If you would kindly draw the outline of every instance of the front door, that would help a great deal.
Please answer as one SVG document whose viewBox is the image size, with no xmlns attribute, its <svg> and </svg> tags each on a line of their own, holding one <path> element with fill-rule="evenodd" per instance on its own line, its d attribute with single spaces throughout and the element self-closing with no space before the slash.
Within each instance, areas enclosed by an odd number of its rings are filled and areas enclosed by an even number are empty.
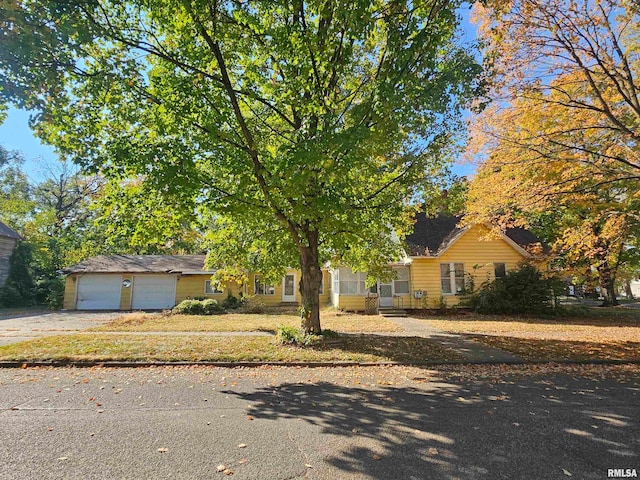
<svg viewBox="0 0 640 480">
<path fill-rule="evenodd" d="M 393 290 L 392 283 L 379 283 L 379 307 L 393 307 Z"/>
<path fill-rule="evenodd" d="M 295 282 L 296 278 L 295 274 L 288 274 L 283 277 L 282 294 L 282 302 L 296 302 Z"/>
</svg>

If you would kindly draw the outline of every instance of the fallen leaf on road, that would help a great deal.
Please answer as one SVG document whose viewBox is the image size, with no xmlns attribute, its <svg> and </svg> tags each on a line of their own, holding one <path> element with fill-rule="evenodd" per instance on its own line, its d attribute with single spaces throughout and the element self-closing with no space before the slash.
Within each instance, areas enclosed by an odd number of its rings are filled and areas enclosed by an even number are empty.
<svg viewBox="0 0 640 480">
<path fill-rule="evenodd" d="M 313 466 L 309 464 L 305 464 L 305 467 L 308 468 L 313 468 Z"/>
<path fill-rule="evenodd" d="M 568 471 L 566 469 L 562 469 L 563 473 L 568 476 L 572 476 L 572 474 Z"/>
<path fill-rule="evenodd" d="M 228 469 L 226 469 L 223 473 L 226 475 L 232 475 L 235 473 L 232 470 Z"/>
<path fill-rule="evenodd" d="M 221 464 L 217 466 L 216 469 L 219 472 L 224 472 L 222 471 L 226 470 L 226 466 L 222 464 Z"/>
<path fill-rule="evenodd" d="M 157 451 L 161 453 L 166 453 L 168 450 L 168 448 L 160 447 L 162 448 L 158 448 Z"/>
<path fill-rule="evenodd" d="M 240 444 L 238 444 L 238 448 L 246 448 L 247 446 L 246 444 L 242 443 Z"/>
<path fill-rule="evenodd" d="M 250 415 L 248 415 L 247 418 L 247 420 L 254 420 L 254 417 Z"/>
<path fill-rule="evenodd" d="M 248 460 L 245 458 L 243 458 L 237 461 L 238 464 L 243 464 L 247 462 Z"/>
<path fill-rule="evenodd" d="M 373 454 L 375 455 L 372 455 L 372 458 L 375 460 L 380 460 L 381 458 L 381 456 L 377 454 Z"/>
<path fill-rule="evenodd" d="M 57 458 L 57 460 L 62 461 L 66 460 L 69 458 L 65 456 L 66 457 L 61 457 Z"/>
</svg>

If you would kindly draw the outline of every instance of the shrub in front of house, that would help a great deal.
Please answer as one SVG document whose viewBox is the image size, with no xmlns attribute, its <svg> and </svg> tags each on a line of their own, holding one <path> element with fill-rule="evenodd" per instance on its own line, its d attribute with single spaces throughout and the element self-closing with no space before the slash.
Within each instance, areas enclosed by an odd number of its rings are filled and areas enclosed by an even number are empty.
<svg viewBox="0 0 640 480">
<path fill-rule="evenodd" d="M 554 278 L 545 278 L 541 272 L 532 265 L 524 264 L 515 270 L 507 272 L 505 277 L 483 283 L 478 290 L 471 294 L 465 303 L 473 310 L 482 314 L 531 314 L 552 313 L 554 309 L 554 289 L 558 286 Z"/>
<path fill-rule="evenodd" d="M 196 315 L 212 315 L 225 313 L 224 307 L 214 299 L 197 300 L 193 299 L 188 299 L 183 301 L 173 308 L 172 312 L 177 314 Z"/>
</svg>

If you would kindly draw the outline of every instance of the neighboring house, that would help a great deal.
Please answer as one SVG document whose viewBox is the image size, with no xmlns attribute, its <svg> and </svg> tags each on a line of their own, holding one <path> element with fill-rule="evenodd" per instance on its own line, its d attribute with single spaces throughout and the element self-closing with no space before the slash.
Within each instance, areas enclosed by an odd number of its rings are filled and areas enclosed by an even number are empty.
<svg viewBox="0 0 640 480">
<path fill-rule="evenodd" d="M 14 250 L 17 243 L 21 238 L 19 234 L 0 221 L 0 287 L 4 286 L 8 278 L 10 263 L 10 258 Z"/>
<path fill-rule="evenodd" d="M 216 271 L 204 269 L 205 255 L 114 255 L 93 257 L 64 270 L 66 277 L 63 309 L 99 310 L 127 310 L 168 309 L 185 299 L 201 297 L 222 300 L 230 294 L 238 296 L 241 292 L 245 295 L 258 295 L 263 304 L 269 306 L 300 303 L 300 295 L 297 287 L 300 277 L 298 270 L 289 269 L 281 281 L 272 286 L 260 281 L 260 275 L 252 273 L 248 275 L 248 281 L 243 285 L 229 284 L 218 291 L 211 282 L 211 276 Z M 324 287 L 321 302 L 326 305 L 328 299 L 328 292 Z M 323 288 L 327 283 L 328 273 L 325 269 L 323 273 Z"/>
<path fill-rule="evenodd" d="M 521 229 L 510 229 L 502 236 L 491 236 L 488 228 L 481 225 L 461 228 L 457 217 L 426 218 L 424 214 L 417 214 L 413 233 L 406 238 L 406 256 L 390 266 L 396 271 L 396 279 L 365 288 L 366 273 L 353 271 L 349 268 L 340 267 L 323 269 L 321 305 L 329 304 L 344 310 L 364 310 L 367 297 L 381 308 L 432 308 L 440 305 L 441 300 L 449 306 L 458 303 L 468 284 L 469 277 L 473 276 L 476 285 L 503 275 L 524 260 L 533 258 L 533 247 L 541 242 L 528 231 Z M 265 305 L 300 304 L 298 285 L 301 276 L 299 270 L 289 269 L 281 281 L 274 285 L 266 285 L 260 282 L 260 275 L 251 272 L 245 285 L 231 284 L 219 291 L 213 290 L 210 279 L 214 271 L 204 269 L 205 256 L 155 256 L 116 255 L 93 257 L 63 271 L 67 274 L 64 303 L 65 309 L 159 309 L 170 308 L 186 298 L 202 297 L 224 299 L 229 293 L 236 296 L 240 293 L 258 296 Z"/>
<path fill-rule="evenodd" d="M 635 299 L 636 299 L 640 298 L 640 279 L 635 279 L 637 280 L 632 280 L 630 283 L 630 289 L 631 293 Z"/>
</svg>

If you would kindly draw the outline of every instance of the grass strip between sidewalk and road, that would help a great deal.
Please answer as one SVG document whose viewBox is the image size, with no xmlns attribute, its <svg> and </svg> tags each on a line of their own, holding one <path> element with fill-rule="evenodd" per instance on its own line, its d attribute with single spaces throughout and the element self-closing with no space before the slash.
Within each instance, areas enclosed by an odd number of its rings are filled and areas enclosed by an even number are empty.
<svg viewBox="0 0 640 480">
<path fill-rule="evenodd" d="M 0 361 L 22 362 L 53 361 L 117 361 L 190 362 L 338 362 L 342 361 L 361 362 L 403 362 L 452 361 L 459 360 L 460 356 L 454 351 L 423 338 L 370 335 L 344 335 L 309 346 L 302 347 L 282 346 L 275 343 L 273 337 L 214 337 L 202 335 L 179 336 L 159 335 L 98 334 L 94 335 L 68 335 L 47 337 L 0 347 Z"/>
</svg>

